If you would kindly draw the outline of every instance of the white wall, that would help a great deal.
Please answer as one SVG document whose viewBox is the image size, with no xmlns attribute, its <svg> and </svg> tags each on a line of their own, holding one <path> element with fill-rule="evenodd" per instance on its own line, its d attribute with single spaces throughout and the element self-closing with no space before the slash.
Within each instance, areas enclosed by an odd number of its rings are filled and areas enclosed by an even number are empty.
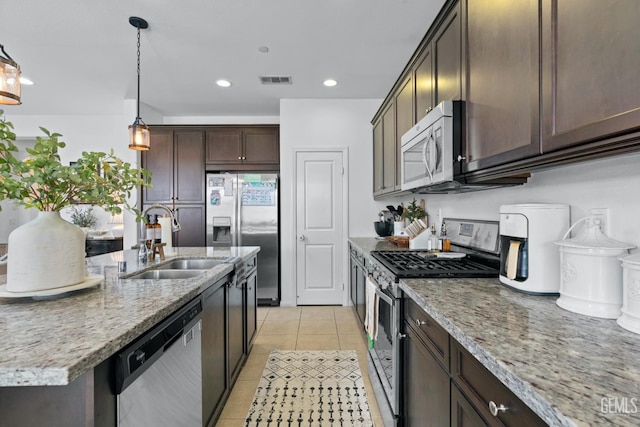
<svg viewBox="0 0 640 427">
<path fill-rule="evenodd" d="M 528 183 L 522 186 L 454 195 L 416 195 L 417 199 L 424 198 L 430 219 L 438 221 L 438 213 L 440 209 L 443 217 L 474 218 L 498 221 L 500 205 L 505 204 L 535 202 L 552 203 L 566 203 L 571 205 L 571 215 L 572 223 L 586 216 L 591 208 L 608 207 L 610 212 L 609 237 L 618 240 L 640 246 L 640 154 L 628 154 L 610 158 L 564 166 L 533 173 Z M 410 195 L 376 203 L 379 210 L 391 203 L 410 202 L 414 196 Z M 367 221 L 374 221 L 377 217 L 371 214 Z M 367 235 L 376 236 L 373 227 Z"/>
<path fill-rule="evenodd" d="M 345 236 L 345 246 L 347 236 L 362 236 L 369 235 L 368 229 L 373 230 L 373 225 L 366 219 L 378 209 L 373 200 L 371 191 L 372 167 L 372 130 L 370 121 L 383 100 L 378 99 L 364 100 L 323 100 L 309 99 L 303 100 L 283 99 L 280 103 L 281 223 L 281 269 L 282 305 L 296 305 L 295 272 L 295 208 L 292 201 L 293 197 L 294 165 L 292 161 L 294 147 L 340 148 L 347 147 L 349 160 L 349 203 L 348 207 L 349 219 Z"/>
<path fill-rule="evenodd" d="M 37 136 L 43 136 L 40 127 L 44 127 L 51 132 L 56 132 L 62 134 L 61 140 L 68 145 L 60 151 L 61 161 L 66 164 L 77 159 L 83 151 L 102 151 L 106 152 L 113 148 L 116 156 L 135 165 L 138 165 L 138 153 L 128 149 L 128 127 L 135 118 L 135 100 L 126 100 L 123 104 L 123 114 L 110 116 L 67 116 L 55 115 L 37 116 L 11 115 L 10 109 L 5 109 L 5 116 L 7 120 L 13 123 L 16 136 L 20 139 L 33 139 Z M 125 214 L 125 233 L 124 248 L 131 247 L 136 241 L 136 227 L 134 215 Z M 96 228 L 109 228 L 107 222 L 109 215 L 100 208 L 93 210 L 98 214 L 99 222 Z M 147 114 L 156 121 L 158 117 L 151 109 L 147 109 Z M 141 113 L 147 123 L 152 122 Z M 134 194 L 132 202 L 136 200 Z"/>
</svg>

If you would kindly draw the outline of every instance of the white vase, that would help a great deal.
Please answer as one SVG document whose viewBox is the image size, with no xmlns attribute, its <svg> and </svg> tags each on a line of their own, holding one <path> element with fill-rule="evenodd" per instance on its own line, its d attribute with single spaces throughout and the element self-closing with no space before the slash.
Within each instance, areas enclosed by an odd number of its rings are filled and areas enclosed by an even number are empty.
<svg viewBox="0 0 640 427">
<path fill-rule="evenodd" d="M 59 212 L 39 212 L 38 216 L 33 220 L 17 228 L 9 235 L 8 242 L 9 256 L 7 268 L 7 291 L 14 292 L 29 292 L 68 286 L 83 282 L 86 278 L 85 253 L 85 235 L 80 228 L 62 219 Z"/>
</svg>

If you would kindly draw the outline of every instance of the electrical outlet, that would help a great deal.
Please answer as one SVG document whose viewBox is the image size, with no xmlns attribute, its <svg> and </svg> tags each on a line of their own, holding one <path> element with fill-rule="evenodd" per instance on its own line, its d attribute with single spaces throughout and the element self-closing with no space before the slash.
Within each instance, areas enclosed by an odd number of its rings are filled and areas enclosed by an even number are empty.
<svg viewBox="0 0 640 427">
<path fill-rule="evenodd" d="M 597 216 L 600 220 L 600 229 L 605 235 L 610 236 L 609 227 L 609 208 L 591 208 L 589 211 L 589 215 Z"/>
</svg>

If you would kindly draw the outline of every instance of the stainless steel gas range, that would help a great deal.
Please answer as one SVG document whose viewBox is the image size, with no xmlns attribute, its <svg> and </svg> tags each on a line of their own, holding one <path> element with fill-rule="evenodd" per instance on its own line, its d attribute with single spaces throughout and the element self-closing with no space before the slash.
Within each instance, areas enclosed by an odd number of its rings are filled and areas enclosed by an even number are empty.
<svg viewBox="0 0 640 427">
<path fill-rule="evenodd" d="M 499 277 L 499 243 L 498 222 L 454 219 L 444 218 L 451 243 L 451 253 L 434 253 L 418 250 L 372 251 L 370 255 L 374 262 L 368 264 L 367 272 L 370 279 L 375 284 L 378 297 L 378 336 L 369 352 L 369 365 L 370 377 L 378 395 L 383 394 L 385 398 L 378 398 L 385 426 L 397 425 L 401 409 L 401 401 L 402 349 L 401 340 L 404 336 L 401 329 L 401 304 L 402 292 L 399 286 L 400 279 L 419 278 L 462 278 Z"/>
</svg>

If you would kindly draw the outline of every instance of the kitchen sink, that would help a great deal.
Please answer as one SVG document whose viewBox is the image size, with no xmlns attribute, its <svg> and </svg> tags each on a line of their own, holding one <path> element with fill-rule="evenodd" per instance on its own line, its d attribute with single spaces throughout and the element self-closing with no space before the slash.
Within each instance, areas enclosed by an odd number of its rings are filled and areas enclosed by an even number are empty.
<svg viewBox="0 0 640 427">
<path fill-rule="evenodd" d="M 210 259 L 189 259 L 175 260 L 157 267 L 157 270 L 195 270 L 204 270 L 212 268 L 217 265 L 224 263 L 224 260 L 220 259 Z"/>
<path fill-rule="evenodd" d="M 207 270 L 203 269 L 155 269 L 133 275 L 129 277 L 126 277 L 126 279 L 152 279 L 156 280 L 177 279 L 182 279 L 194 277 L 204 273 Z"/>
</svg>

